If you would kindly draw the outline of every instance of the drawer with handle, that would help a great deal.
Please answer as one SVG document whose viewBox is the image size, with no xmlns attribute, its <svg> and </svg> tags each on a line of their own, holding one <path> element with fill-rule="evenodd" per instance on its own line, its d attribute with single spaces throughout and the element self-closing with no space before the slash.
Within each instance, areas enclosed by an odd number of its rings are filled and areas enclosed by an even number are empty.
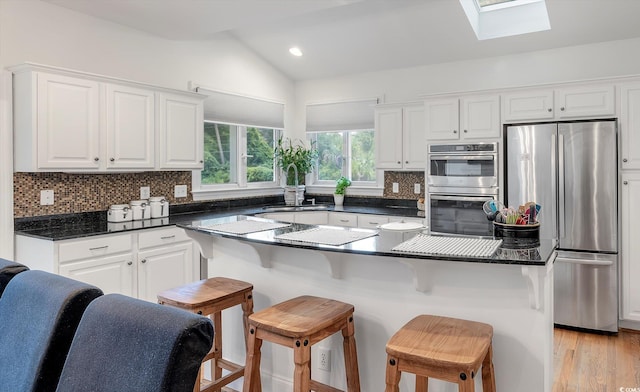
<svg viewBox="0 0 640 392">
<path fill-rule="evenodd" d="M 125 252 L 130 252 L 132 249 L 132 234 L 124 234 L 120 235 L 108 235 L 92 237 L 88 239 L 61 241 L 58 246 L 58 257 L 60 263 L 76 260 L 98 257 Z"/>
<path fill-rule="evenodd" d="M 190 241 L 191 239 L 186 235 L 185 230 L 174 226 L 175 227 L 162 228 L 160 229 L 146 230 L 139 232 L 138 243 L 138 248 L 143 249 L 171 244 L 179 242 Z"/>
<path fill-rule="evenodd" d="M 328 220 L 329 225 L 348 227 L 358 227 L 358 217 L 356 214 L 335 212 L 331 212 L 329 215 L 329 222 Z"/>
</svg>

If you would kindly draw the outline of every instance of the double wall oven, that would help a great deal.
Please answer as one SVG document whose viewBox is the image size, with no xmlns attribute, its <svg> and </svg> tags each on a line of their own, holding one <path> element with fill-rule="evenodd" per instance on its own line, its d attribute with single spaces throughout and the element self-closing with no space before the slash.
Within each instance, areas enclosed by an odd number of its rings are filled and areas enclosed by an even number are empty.
<svg viewBox="0 0 640 392">
<path fill-rule="evenodd" d="M 493 233 L 493 227 L 483 211 L 483 204 L 488 200 L 496 200 L 498 196 L 498 143 L 478 143 L 476 144 L 432 144 L 428 146 L 428 163 L 426 180 L 427 190 L 427 200 L 429 211 L 429 226 L 431 234 L 475 236 L 476 237 L 491 237 Z"/>
</svg>

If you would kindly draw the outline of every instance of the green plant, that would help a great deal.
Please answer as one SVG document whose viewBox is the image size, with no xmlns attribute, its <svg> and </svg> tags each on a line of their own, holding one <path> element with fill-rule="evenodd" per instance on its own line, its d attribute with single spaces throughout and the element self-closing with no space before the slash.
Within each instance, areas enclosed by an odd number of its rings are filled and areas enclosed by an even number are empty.
<svg viewBox="0 0 640 392">
<path fill-rule="evenodd" d="M 334 193 L 340 195 L 344 195 L 347 187 L 351 186 L 351 181 L 347 178 L 343 176 L 337 180 L 336 187 Z"/>
<path fill-rule="evenodd" d="M 277 142 L 274 152 L 274 157 L 276 165 L 285 171 L 286 179 L 286 185 L 295 185 L 295 173 L 293 169 L 286 170 L 290 164 L 294 164 L 298 172 L 298 184 L 305 184 L 305 175 L 311 172 L 319 152 L 312 141 L 310 147 L 306 147 L 302 141 L 298 140 L 294 142 L 289 139 L 280 138 Z"/>
</svg>

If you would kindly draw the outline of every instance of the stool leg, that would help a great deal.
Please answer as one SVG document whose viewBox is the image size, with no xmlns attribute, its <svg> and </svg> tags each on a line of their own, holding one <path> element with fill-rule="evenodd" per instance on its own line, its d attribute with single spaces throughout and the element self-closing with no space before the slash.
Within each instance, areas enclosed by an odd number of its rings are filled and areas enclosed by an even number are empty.
<svg viewBox="0 0 640 392">
<path fill-rule="evenodd" d="M 483 392 L 495 392 L 496 390 L 494 374 L 494 369 L 492 359 L 492 345 L 490 344 L 486 355 L 483 361 L 482 368 L 482 376 Z"/>
<path fill-rule="evenodd" d="M 428 392 L 428 377 L 427 377 L 416 375 L 416 385 L 415 392 Z"/>
<path fill-rule="evenodd" d="M 243 323 L 245 335 L 245 345 L 249 344 L 248 343 L 248 339 L 249 329 L 248 318 L 253 312 L 253 305 L 254 307 L 252 291 L 245 294 L 244 301 L 240 304 L 243 311 Z"/>
<path fill-rule="evenodd" d="M 257 331 L 254 327 L 249 327 L 253 329 L 254 333 L 250 333 L 248 339 L 246 360 L 244 373 L 243 392 L 261 392 L 260 359 L 261 361 L 261 350 L 262 340 L 256 337 Z"/>
<path fill-rule="evenodd" d="M 213 314 L 214 334 L 214 358 L 211 371 L 213 376 L 213 380 L 219 380 L 222 376 L 222 369 L 219 362 L 222 358 L 222 327 L 221 312 L 216 312 L 218 313 Z M 218 389 L 213 392 L 220 392 L 220 389 Z"/>
<path fill-rule="evenodd" d="M 463 381 L 461 379 L 458 383 L 459 392 L 475 392 L 475 386 L 473 378 L 469 377 L 467 377 L 467 379 Z"/>
<path fill-rule="evenodd" d="M 343 346 L 345 361 L 345 366 L 347 382 L 347 392 L 360 392 L 360 386 L 358 365 L 357 356 L 356 343 L 354 335 L 355 330 L 352 313 L 348 318 L 346 327 L 342 329 L 343 341 Z"/>
<path fill-rule="evenodd" d="M 294 381 L 293 392 L 310 392 L 310 385 L 311 377 L 310 370 L 311 350 L 311 346 L 308 339 L 304 339 L 299 339 L 296 343 L 296 347 L 294 347 L 294 361 L 295 365 L 294 376 Z"/>
<path fill-rule="evenodd" d="M 398 365 L 397 360 L 389 355 L 387 355 L 386 373 L 385 378 L 386 385 L 385 392 L 399 392 L 399 384 L 401 376 Z"/>
</svg>

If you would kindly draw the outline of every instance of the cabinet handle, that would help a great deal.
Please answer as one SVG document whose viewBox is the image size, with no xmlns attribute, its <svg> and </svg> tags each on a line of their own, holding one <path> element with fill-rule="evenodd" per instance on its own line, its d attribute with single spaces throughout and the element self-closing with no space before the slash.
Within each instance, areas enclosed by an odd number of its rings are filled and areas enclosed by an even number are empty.
<svg viewBox="0 0 640 392">
<path fill-rule="evenodd" d="M 199 163 L 203 163 L 203 160 L 200 160 Z"/>
<path fill-rule="evenodd" d="M 561 107 L 560 109 L 561 111 L 565 111 L 565 107 Z"/>
<path fill-rule="evenodd" d="M 142 264 L 143 262 L 143 264 L 147 262 L 147 260 L 146 259 L 142 259 L 141 262 Z"/>
<path fill-rule="evenodd" d="M 623 181 L 624 186 L 625 185 L 628 185 L 628 181 Z"/>
<path fill-rule="evenodd" d="M 627 158 L 623 158 L 623 162 L 626 162 L 624 163 L 628 162 L 628 159 Z"/>
<path fill-rule="evenodd" d="M 405 164 L 408 164 L 409 162 L 410 161 L 405 161 Z"/>
<path fill-rule="evenodd" d="M 466 129 L 462 132 L 467 133 L 468 131 Z"/>
<path fill-rule="evenodd" d="M 399 164 L 401 164 L 401 161 L 396 162 Z"/>
<path fill-rule="evenodd" d="M 170 235 L 172 236 L 165 236 L 161 237 L 162 240 L 171 239 L 171 238 L 175 238 L 175 235 Z"/>
<path fill-rule="evenodd" d="M 127 264 L 128 265 L 132 265 L 133 264 L 132 261 L 128 261 Z"/>
<path fill-rule="evenodd" d="M 96 162 L 98 162 L 99 161 L 99 157 L 95 157 L 94 160 Z"/>
<path fill-rule="evenodd" d="M 345 223 L 349 222 L 349 220 L 347 219 L 341 219 L 338 221 Z"/>
<path fill-rule="evenodd" d="M 453 133 L 456 134 L 457 132 L 457 130 L 453 130 Z"/>
<path fill-rule="evenodd" d="M 115 161 L 115 158 L 111 157 L 113 158 L 110 158 L 110 161 L 113 162 Z"/>
<path fill-rule="evenodd" d="M 548 112 L 552 112 L 552 108 L 548 108 Z"/>
<path fill-rule="evenodd" d="M 108 248 L 108 244 L 107 246 L 103 246 L 97 247 L 89 248 L 90 251 L 101 250 L 99 249 L 104 249 Z"/>
</svg>

